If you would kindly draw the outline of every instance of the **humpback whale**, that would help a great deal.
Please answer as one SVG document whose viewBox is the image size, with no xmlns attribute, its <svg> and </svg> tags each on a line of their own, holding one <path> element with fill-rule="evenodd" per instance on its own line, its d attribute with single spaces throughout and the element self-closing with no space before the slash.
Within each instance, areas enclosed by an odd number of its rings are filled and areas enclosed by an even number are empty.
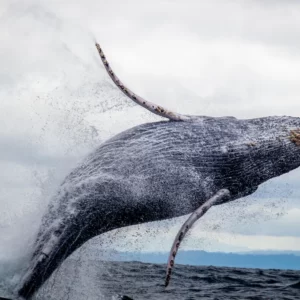
<svg viewBox="0 0 300 300">
<path fill-rule="evenodd" d="M 190 116 L 176 113 L 146 100 L 135 94 L 122 83 L 112 70 L 99 44 L 95 44 L 101 59 L 111 79 L 124 94 L 138 104 L 167 120 L 143 124 L 120 133 L 103 143 L 67 176 L 50 202 L 48 209 L 43 217 L 30 263 L 16 290 L 16 296 L 20 299 L 30 299 L 33 295 L 68 256 L 92 237 L 117 228 L 143 223 L 168 219 L 192 213 L 179 232 L 172 247 L 168 263 L 166 286 L 169 282 L 171 271 L 178 248 L 185 234 L 196 220 L 204 214 L 212 205 L 220 205 L 254 193 L 263 182 L 288 172 L 300 166 L 300 118 L 285 116 L 275 116 L 251 119 L 237 119 L 233 117 Z"/>
</svg>

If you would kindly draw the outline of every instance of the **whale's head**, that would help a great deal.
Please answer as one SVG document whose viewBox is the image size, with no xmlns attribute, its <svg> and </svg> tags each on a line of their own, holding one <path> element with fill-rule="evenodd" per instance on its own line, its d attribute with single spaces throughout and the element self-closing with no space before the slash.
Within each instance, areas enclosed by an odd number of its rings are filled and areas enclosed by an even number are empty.
<svg viewBox="0 0 300 300">
<path fill-rule="evenodd" d="M 229 138 L 220 147 L 223 151 L 221 162 L 222 167 L 217 170 L 218 174 L 222 173 L 222 178 L 227 178 L 226 184 L 219 187 L 221 188 L 228 188 L 233 194 L 237 194 L 237 198 L 246 195 L 238 193 L 247 187 L 251 191 L 256 188 L 262 183 L 270 179 L 291 171 L 300 166 L 300 118 L 284 116 L 274 116 L 254 119 L 242 120 L 238 120 L 234 123 L 227 122 L 219 132 L 229 133 Z"/>
<path fill-rule="evenodd" d="M 269 117 L 258 119 L 253 119 L 252 122 L 259 124 L 260 132 L 256 132 L 256 139 L 249 146 L 255 149 L 256 145 L 261 148 L 259 152 L 260 157 L 257 160 L 256 164 L 260 164 L 260 169 L 261 175 L 266 177 L 268 179 L 278 176 L 293 170 L 300 166 L 300 118 L 294 117 L 283 116 L 281 117 Z M 252 160 L 255 160 L 255 155 Z"/>
</svg>

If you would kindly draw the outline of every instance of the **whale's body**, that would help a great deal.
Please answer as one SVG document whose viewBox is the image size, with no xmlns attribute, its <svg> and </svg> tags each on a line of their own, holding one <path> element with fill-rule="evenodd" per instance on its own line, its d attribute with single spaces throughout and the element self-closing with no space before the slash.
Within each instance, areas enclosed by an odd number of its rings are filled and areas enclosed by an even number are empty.
<svg viewBox="0 0 300 300">
<path fill-rule="evenodd" d="M 218 118 L 178 114 L 146 100 L 134 93 L 124 85 L 111 69 L 99 44 L 96 44 L 100 57 L 111 79 L 124 94 L 138 104 L 156 114 L 172 120 L 141 125 L 120 133 L 103 144 L 66 177 L 59 190 L 53 197 L 45 214 L 35 243 L 32 257 L 27 269 L 16 291 L 18 299 L 29 299 L 43 285 L 60 263 L 90 238 L 114 229 L 135 224 L 172 218 L 193 212 L 180 230 L 173 244 L 168 263 L 166 285 L 170 279 L 170 273 L 179 244 L 191 225 L 213 205 L 220 204 L 240 198 L 253 193 L 261 183 L 292 170 L 300 166 L 300 118 L 290 117 L 272 117 L 244 120 L 239 120 L 233 117 Z"/>
<path fill-rule="evenodd" d="M 259 185 L 267 180 L 297 168 L 300 164 L 300 148 L 291 138 L 291 131 L 300 128 L 300 119 L 292 117 L 272 117 L 244 120 L 239 120 L 232 117 L 217 118 L 199 117 L 193 121 L 183 122 L 167 121 L 144 124 L 120 133 L 103 144 L 66 177 L 58 192 L 53 198 L 43 219 L 31 261 L 26 274 L 18 287 L 18 295 L 28 299 L 48 278 L 64 259 L 89 239 L 110 230 L 135 224 L 166 219 L 184 215 L 192 212 L 221 189 L 225 188 L 229 190 L 231 195 L 230 200 L 234 200 L 253 193 Z"/>
</svg>

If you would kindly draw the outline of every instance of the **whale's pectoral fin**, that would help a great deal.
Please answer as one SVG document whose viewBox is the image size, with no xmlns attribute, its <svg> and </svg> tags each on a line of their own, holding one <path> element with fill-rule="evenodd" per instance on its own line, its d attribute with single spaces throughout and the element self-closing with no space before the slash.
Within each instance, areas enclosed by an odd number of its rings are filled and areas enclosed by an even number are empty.
<svg viewBox="0 0 300 300">
<path fill-rule="evenodd" d="M 116 85 L 123 93 L 137 104 L 158 115 L 169 119 L 175 121 L 185 121 L 192 120 L 192 118 L 188 116 L 182 115 L 171 111 L 151 102 L 146 100 L 132 92 L 130 89 L 125 86 L 115 74 L 111 68 L 102 50 L 102 49 L 98 43 L 96 43 L 96 47 L 107 72 L 113 81 Z"/>
<path fill-rule="evenodd" d="M 220 204 L 221 202 L 229 197 L 230 197 L 230 193 L 228 189 L 221 189 L 212 197 L 199 207 L 196 211 L 191 214 L 187 220 L 182 226 L 177 234 L 172 246 L 169 256 L 167 266 L 167 270 L 165 282 L 165 287 L 167 287 L 169 283 L 171 276 L 172 267 L 174 266 L 175 257 L 177 253 L 179 247 L 184 237 L 195 222 L 207 212 L 209 208 L 216 204 Z"/>
</svg>

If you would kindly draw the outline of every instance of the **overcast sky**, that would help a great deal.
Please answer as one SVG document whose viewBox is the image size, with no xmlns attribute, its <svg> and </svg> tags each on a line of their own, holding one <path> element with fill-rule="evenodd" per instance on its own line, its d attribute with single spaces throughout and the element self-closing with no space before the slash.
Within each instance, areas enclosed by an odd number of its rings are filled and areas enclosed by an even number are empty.
<svg viewBox="0 0 300 300">
<path fill-rule="evenodd" d="M 163 1 L 159 0 L 145 1 L 94 0 L 76 1 L 23 1 L 1 0 L 0 7 L 0 206 L 0 258 L 21 256 L 23 247 L 34 238 L 40 219 L 50 197 L 66 174 L 87 154 L 109 137 L 125 129 L 141 123 L 160 119 L 130 102 L 111 82 L 102 65 L 94 46 L 95 40 L 101 44 L 115 72 L 131 89 L 145 98 L 181 113 L 217 116 L 230 115 L 240 118 L 249 118 L 270 115 L 300 115 L 300 5 L 299 1 L 211 0 Z M 212 251 L 296 250 L 300 250 L 300 191 L 298 186 L 300 171 L 295 171 L 262 185 L 255 195 L 226 205 L 213 208 L 195 226 L 183 245 L 184 249 L 200 249 Z M 187 216 L 175 220 L 138 226 L 112 233 L 93 240 L 88 245 L 142 251 L 168 251 L 179 227 Z M 105 245 L 105 240 L 114 241 Z"/>
</svg>

